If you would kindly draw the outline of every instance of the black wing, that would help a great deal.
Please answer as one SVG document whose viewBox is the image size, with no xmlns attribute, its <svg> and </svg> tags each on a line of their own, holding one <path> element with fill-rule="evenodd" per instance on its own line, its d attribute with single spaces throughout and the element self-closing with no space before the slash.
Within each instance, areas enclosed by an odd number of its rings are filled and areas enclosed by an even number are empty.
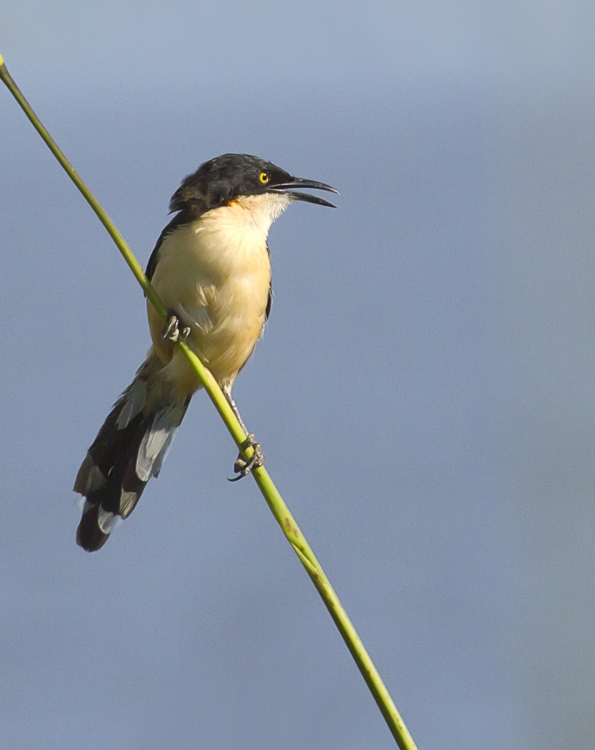
<svg viewBox="0 0 595 750">
<path fill-rule="evenodd" d="M 265 322 L 268 320 L 270 313 L 272 305 L 273 298 L 272 281 L 269 287 L 267 303 L 265 311 Z"/>
<path fill-rule="evenodd" d="M 271 280 L 269 287 L 267 302 L 265 310 L 265 324 L 269 317 L 272 305 L 273 298 L 272 279 Z M 270 250 L 267 243 L 266 249 L 270 259 Z"/>
</svg>

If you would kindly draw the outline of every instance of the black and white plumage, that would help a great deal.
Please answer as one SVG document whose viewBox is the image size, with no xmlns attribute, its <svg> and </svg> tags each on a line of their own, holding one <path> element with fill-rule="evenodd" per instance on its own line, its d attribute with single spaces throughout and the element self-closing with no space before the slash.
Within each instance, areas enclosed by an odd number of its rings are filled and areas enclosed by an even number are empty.
<svg viewBox="0 0 595 750">
<path fill-rule="evenodd" d="M 227 154 L 208 161 L 185 179 L 172 198 L 169 209 L 177 214 L 162 233 L 148 263 L 147 274 L 164 304 L 189 331 L 186 342 L 211 372 L 230 401 L 232 383 L 254 349 L 270 311 L 271 295 L 271 275 L 267 237 L 270 226 L 292 201 L 298 200 L 332 206 L 321 198 L 296 191 L 296 187 L 336 191 L 326 184 L 294 177 L 269 162 L 250 155 Z M 93 442 L 75 480 L 74 490 L 85 498 L 82 517 L 77 532 L 77 543 L 89 552 L 100 549 L 116 526 L 134 510 L 148 480 L 158 475 L 175 431 L 181 422 L 192 396 L 201 386 L 181 351 L 165 336 L 163 323 L 150 304 L 146 305 L 153 345 L 130 386 L 122 393 Z"/>
</svg>

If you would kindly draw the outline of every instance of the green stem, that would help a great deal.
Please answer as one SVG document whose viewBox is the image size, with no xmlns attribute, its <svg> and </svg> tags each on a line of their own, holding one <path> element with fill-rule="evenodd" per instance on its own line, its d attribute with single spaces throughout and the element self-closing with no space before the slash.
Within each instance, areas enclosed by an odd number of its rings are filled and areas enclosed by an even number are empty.
<svg viewBox="0 0 595 750">
<path fill-rule="evenodd" d="M 383 682 L 329 581 L 265 468 L 260 466 L 251 472 L 278 523 L 313 582 L 342 636 L 382 713 L 388 726 L 401 750 L 416 750 L 416 746 Z M 112 238 L 141 286 L 145 294 L 161 318 L 166 321 L 167 311 L 121 234 L 45 128 L 10 75 L 0 54 L 0 79 L 4 82 L 35 128 L 84 197 Z M 222 418 L 238 447 L 246 440 L 246 436 L 214 378 L 194 353 L 183 343 L 177 344 L 183 351 Z M 244 456 L 250 458 L 253 450 L 249 447 Z"/>
</svg>

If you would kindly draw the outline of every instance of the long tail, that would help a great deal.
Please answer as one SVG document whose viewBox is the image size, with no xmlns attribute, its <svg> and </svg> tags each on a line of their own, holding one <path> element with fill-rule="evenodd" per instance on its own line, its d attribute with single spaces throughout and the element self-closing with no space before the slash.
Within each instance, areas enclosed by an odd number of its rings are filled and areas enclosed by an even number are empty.
<svg viewBox="0 0 595 750">
<path fill-rule="evenodd" d="M 87 551 L 96 551 L 104 545 L 112 532 L 134 509 L 150 477 L 157 477 L 176 429 L 181 423 L 192 395 L 179 394 L 155 377 L 155 372 L 160 365 L 150 354 L 130 386 L 123 392 L 105 421 L 80 468 L 73 489 L 86 498 L 76 538 L 77 544 Z"/>
</svg>

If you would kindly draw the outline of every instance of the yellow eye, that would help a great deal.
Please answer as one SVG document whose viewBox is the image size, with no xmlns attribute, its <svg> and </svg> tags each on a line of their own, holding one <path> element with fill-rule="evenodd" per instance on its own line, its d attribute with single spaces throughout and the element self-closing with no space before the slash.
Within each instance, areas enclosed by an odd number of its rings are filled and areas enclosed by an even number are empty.
<svg viewBox="0 0 595 750">
<path fill-rule="evenodd" d="M 265 184 L 269 182 L 270 178 L 270 174 L 264 171 L 259 174 L 259 179 L 262 184 Z"/>
</svg>

